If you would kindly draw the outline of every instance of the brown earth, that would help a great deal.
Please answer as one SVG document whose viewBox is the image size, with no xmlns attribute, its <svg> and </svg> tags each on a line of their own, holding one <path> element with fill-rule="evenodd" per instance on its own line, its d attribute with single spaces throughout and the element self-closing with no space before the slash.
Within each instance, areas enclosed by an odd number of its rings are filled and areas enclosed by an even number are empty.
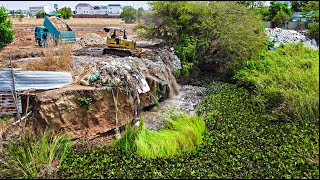
<svg viewBox="0 0 320 180">
<path fill-rule="evenodd" d="M 15 60 L 23 58 L 41 57 L 44 55 L 42 51 L 42 47 L 39 47 L 34 37 L 34 30 L 35 26 L 39 26 L 43 25 L 43 19 L 37 19 L 33 17 L 24 17 L 21 22 L 16 18 L 9 18 L 13 23 L 13 30 L 15 30 L 15 33 L 13 42 L 7 45 L 0 53 L 0 70 L 8 67 L 10 55 L 11 53 L 11 58 L 15 64 Z M 126 24 L 119 18 L 71 18 L 64 21 L 76 32 L 76 38 L 79 39 L 89 33 L 95 33 L 104 37 L 108 35 L 103 31 L 103 27 L 108 26 L 115 26 L 127 29 L 128 38 L 132 38 L 137 39 L 137 34 L 133 32 L 133 29 L 136 24 Z"/>
</svg>

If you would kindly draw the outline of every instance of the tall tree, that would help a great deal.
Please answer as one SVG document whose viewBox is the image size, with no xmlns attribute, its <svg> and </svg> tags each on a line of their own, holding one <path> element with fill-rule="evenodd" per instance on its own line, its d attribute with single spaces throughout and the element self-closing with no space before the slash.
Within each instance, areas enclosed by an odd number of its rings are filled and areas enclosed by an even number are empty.
<svg viewBox="0 0 320 180">
<path fill-rule="evenodd" d="M 57 13 L 58 10 L 58 4 L 54 4 L 54 8 Z"/>
<path fill-rule="evenodd" d="M 13 41 L 14 30 L 11 30 L 12 26 L 12 22 L 8 19 L 8 13 L 7 13 L 5 8 L 4 7 L 0 7 L 0 50 L 2 50 L 5 46 Z"/>
<path fill-rule="evenodd" d="M 295 12 L 299 12 L 302 10 L 299 8 L 305 7 L 305 5 L 309 2 L 307 1 L 291 1 L 291 9 Z"/>
<path fill-rule="evenodd" d="M 63 7 L 63 8 L 58 10 L 57 13 L 60 13 L 63 19 L 68 19 L 72 16 L 72 12 L 70 7 Z"/>
<path fill-rule="evenodd" d="M 138 11 L 132 7 L 128 7 L 126 8 L 121 12 L 120 17 L 124 19 L 125 23 L 134 23 L 138 18 Z"/>
</svg>

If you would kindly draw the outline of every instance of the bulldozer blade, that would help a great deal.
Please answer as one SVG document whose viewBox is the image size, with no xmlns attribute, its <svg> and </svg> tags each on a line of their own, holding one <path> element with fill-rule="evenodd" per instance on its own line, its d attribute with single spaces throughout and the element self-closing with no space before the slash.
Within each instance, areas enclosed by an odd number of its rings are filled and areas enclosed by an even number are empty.
<svg viewBox="0 0 320 180">
<path fill-rule="evenodd" d="M 103 54 L 107 54 L 120 56 L 121 57 L 132 56 L 132 52 L 129 50 L 118 49 L 110 48 L 104 48 L 103 50 Z"/>
</svg>

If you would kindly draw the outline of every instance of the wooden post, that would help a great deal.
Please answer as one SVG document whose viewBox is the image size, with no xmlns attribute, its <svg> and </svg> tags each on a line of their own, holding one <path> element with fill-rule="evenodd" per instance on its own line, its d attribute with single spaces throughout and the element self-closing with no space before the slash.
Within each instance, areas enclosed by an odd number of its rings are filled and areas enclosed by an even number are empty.
<svg viewBox="0 0 320 180">
<path fill-rule="evenodd" d="M 10 62 L 11 72 L 13 79 L 13 89 L 12 93 L 13 91 L 13 96 L 17 112 L 17 115 L 18 119 L 22 119 L 21 118 L 19 111 L 19 104 L 16 91 L 15 88 L 15 77 L 13 71 L 12 63 L 11 58 L 11 51 L 9 51 L 9 58 Z"/>
</svg>

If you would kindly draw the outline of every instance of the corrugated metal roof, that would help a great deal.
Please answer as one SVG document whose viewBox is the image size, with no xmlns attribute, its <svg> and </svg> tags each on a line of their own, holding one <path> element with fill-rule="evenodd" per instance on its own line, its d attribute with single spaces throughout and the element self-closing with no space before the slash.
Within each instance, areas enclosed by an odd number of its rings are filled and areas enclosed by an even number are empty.
<svg viewBox="0 0 320 180">
<path fill-rule="evenodd" d="M 66 72 L 46 71 L 14 71 L 16 91 L 21 91 L 31 89 L 43 89 L 41 90 L 50 89 L 60 88 L 63 86 L 71 82 L 72 82 L 72 78 L 71 73 Z M 8 70 L 2 71 L 4 70 L 0 71 L 0 91 L 12 91 L 13 89 L 13 78 L 10 70 Z"/>
</svg>

